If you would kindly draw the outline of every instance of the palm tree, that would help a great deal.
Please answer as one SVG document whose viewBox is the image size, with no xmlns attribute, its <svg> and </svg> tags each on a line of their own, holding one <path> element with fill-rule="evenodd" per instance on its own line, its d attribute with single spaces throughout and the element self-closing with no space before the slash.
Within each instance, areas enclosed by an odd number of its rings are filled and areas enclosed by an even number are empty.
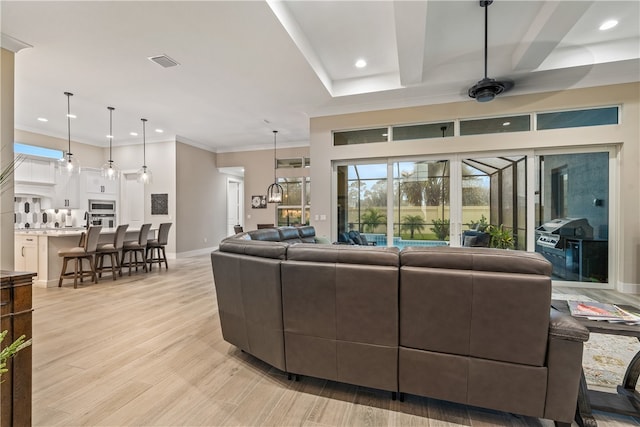
<svg viewBox="0 0 640 427">
<path fill-rule="evenodd" d="M 424 218 L 420 215 L 407 215 L 402 218 L 402 223 L 401 228 L 405 230 L 409 230 L 410 234 L 410 239 L 414 239 L 414 232 L 416 231 L 420 232 L 424 229 L 425 223 Z"/>
<path fill-rule="evenodd" d="M 374 232 L 377 227 L 382 224 L 386 223 L 386 217 L 379 209 L 373 208 L 368 208 L 361 216 L 360 220 L 363 225 L 364 231 Z"/>
</svg>

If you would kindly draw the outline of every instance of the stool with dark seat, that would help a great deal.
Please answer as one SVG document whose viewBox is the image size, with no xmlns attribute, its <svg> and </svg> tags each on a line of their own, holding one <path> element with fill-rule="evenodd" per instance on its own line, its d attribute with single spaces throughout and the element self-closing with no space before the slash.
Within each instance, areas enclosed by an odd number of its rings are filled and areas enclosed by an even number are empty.
<svg viewBox="0 0 640 427">
<path fill-rule="evenodd" d="M 161 223 L 159 227 L 158 238 L 154 239 L 148 241 L 146 247 L 146 254 L 145 256 L 149 265 L 149 270 L 152 269 L 153 263 L 158 263 L 160 268 L 163 261 L 167 270 L 168 270 L 168 265 L 165 250 L 168 240 L 168 236 L 172 223 Z M 154 258 L 154 250 L 156 254 Z M 163 253 L 161 257 L 160 251 Z"/>
<path fill-rule="evenodd" d="M 62 249 L 58 251 L 58 256 L 63 257 L 63 264 L 60 275 L 58 287 L 61 287 L 63 279 L 74 278 L 74 288 L 77 288 L 77 281 L 79 277 L 81 282 L 83 282 L 84 277 L 92 277 L 93 282 L 98 283 L 98 279 L 96 275 L 95 264 L 95 254 L 99 237 L 102 226 L 90 226 L 86 233 L 82 234 L 79 244 L 79 246 L 67 249 Z M 75 260 L 75 267 L 73 272 L 66 271 L 69 260 Z M 85 258 L 89 261 L 90 270 L 85 271 L 83 267 L 83 261 Z"/>
<path fill-rule="evenodd" d="M 137 241 L 126 241 L 123 246 L 120 266 L 124 268 L 125 264 L 128 268 L 128 275 L 131 275 L 131 269 L 134 265 L 137 271 L 139 266 L 143 267 L 145 272 L 147 272 L 147 265 L 145 255 L 149 231 L 151 227 L 151 224 L 142 224 Z M 129 259 L 128 263 L 125 263 L 125 258 L 126 254 L 129 254 Z M 142 260 L 138 261 L 138 252 Z M 132 254 L 135 259 L 132 261 Z"/>
<path fill-rule="evenodd" d="M 103 264 L 105 256 L 110 256 L 110 266 L 106 267 L 111 269 L 113 280 L 116 280 L 116 268 L 120 276 L 122 275 L 121 270 L 121 265 L 119 261 L 119 254 L 123 247 L 124 243 L 125 234 L 129 224 L 125 224 L 117 227 L 113 243 L 107 243 L 98 245 L 96 252 L 96 272 L 101 279 L 104 268 Z"/>
</svg>

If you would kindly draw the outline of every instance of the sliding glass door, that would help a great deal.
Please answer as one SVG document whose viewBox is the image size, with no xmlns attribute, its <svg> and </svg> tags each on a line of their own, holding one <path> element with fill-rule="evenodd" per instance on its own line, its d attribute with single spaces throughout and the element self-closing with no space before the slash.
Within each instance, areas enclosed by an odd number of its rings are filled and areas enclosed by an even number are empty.
<svg viewBox="0 0 640 427">
<path fill-rule="evenodd" d="M 611 249 L 609 243 L 609 221 L 612 166 L 615 157 L 613 148 L 600 151 L 577 151 L 517 154 L 510 153 L 489 155 L 451 155 L 436 159 L 390 159 L 373 162 L 345 162 L 336 164 L 337 180 L 337 236 L 355 230 L 366 234 L 368 240 L 380 245 L 400 247 L 444 245 L 459 246 L 486 246 L 539 252 L 553 264 L 553 279 L 571 282 L 608 283 Z M 466 239 L 467 235 L 481 235 L 484 240 Z"/>
<path fill-rule="evenodd" d="M 609 152 L 602 152 L 557 154 L 536 156 L 536 222 L 536 241 L 535 250 L 540 253 L 552 263 L 554 279 L 560 280 L 596 283 L 607 283 L 609 267 L 609 223 L 610 187 Z"/>
</svg>

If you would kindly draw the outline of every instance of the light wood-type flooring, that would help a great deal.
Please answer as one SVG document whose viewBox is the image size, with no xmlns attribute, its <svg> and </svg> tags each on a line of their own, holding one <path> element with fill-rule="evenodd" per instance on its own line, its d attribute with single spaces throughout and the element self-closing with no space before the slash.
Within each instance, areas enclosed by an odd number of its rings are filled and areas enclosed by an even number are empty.
<svg viewBox="0 0 640 427">
<path fill-rule="evenodd" d="M 98 284 L 84 283 L 75 290 L 69 281 L 63 288 L 34 288 L 33 375 L 33 426 L 39 426 L 363 426 L 553 426 L 552 422 L 407 395 L 405 402 L 392 401 L 388 392 L 306 377 L 297 382 L 288 380 L 284 373 L 242 352 L 222 339 L 209 256 L 170 260 L 168 271 L 155 268 L 150 274 L 141 272 L 113 280 L 104 276 Z M 600 426 L 640 426 L 640 420 L 603 413 L 595 413 Z M 584 290 L 583 294 L 602 299 L 622 300 L 640 305 L 640 298 Z"/>
</svg>

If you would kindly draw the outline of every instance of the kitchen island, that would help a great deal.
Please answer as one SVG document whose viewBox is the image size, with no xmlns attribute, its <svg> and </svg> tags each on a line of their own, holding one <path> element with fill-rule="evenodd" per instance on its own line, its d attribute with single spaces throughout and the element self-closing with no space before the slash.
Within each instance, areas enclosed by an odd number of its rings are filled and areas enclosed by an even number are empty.
<svg viewBox="0 0 640 427">
<path fill-rule="evenodd" d="M 16 269 L 35 272 L 38 276 L 34 278 L 33 285 L 37 287 L 53 287 L 57 286 L 63 259 L 57 255 L 60 249 L 67 249 L 78 246 L 81 234 L 86 230 L 82 228 L 66 229 L 62 228 L 48 228 L 44 229 L 15 229 L 15 249 Z M 113 243 L 116 228 L 102 228 L 98 243 Z M 124 241 L 138 240 L 139 228 L 129 228 L 126 233 Z M 154 239 L 156 228 L 152 228 L 149 233 L 149 239 Z"/>
</svg>

